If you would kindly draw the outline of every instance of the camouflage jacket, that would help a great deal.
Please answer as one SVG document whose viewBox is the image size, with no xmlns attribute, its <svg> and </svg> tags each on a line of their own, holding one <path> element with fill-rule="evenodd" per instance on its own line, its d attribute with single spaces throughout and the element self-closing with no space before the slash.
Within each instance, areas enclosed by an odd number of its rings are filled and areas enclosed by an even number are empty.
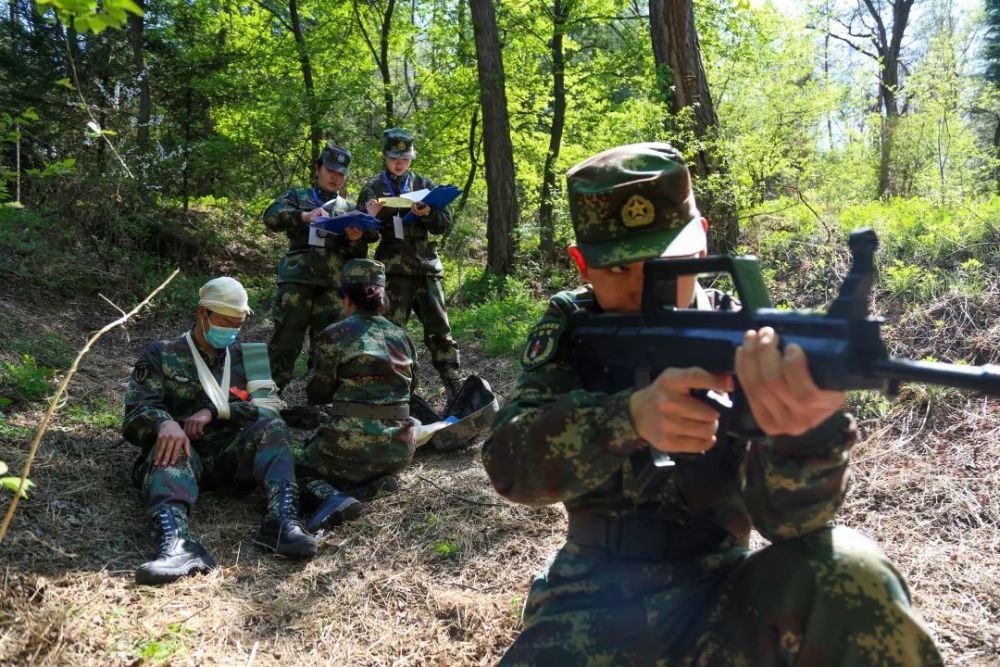
<svg viewBox="0 0 1000 667">
<path fill-rule="evenodd" d="M 368 232 L 356 242 L 351 242 L 345 235 L 328 238 L 328 247 L 316 247 L 308 245 L 309 225 L 301 220 L 301 213 L 311 211 L 337 194 L 309 187 L 291 189 L 277 199 L 263 214 L 263 221 L 270 230 L 286 232 L 289 240 L 289 249 L 279 262 L 277 281 L 331 287 L 339 286 L 341 265 L 349 259 L 367 257 L 368 244 L 377 240 L 377 233 Z M 338 197 L 330 207 L 334 216 L 353 210 L 351 205 L 344 197 Z"/>
<path fill-rule="evenodd" d="M 143 351 L 133 369 L 124 399 L 123 437 L 132 444 L 145 450 L 154 446 L 160 424 L 171 419 L 183 425 L 184 420 L 203 408 L 211 408 L 212 404 L 201 385 L 189 346 L 183 335 L 172 339 L 150 342 Z M 192 445 L 200 451 L 210 450 L 226 444 L 245 427 L 259 419 L 257 406 L 230 393 L 230 416 L 228 420 L 214 419 L 207 425 L 201 439 L 192 441 Z M 240 344 L 236 343 L 229 347 L 231 361 L 230 386 L 244 391 L 247 383 Z M 223 352 L 210 357 L 199 351 L 217 381 L 221 383 L 225 356 Z"/>
<path fill-rule="evenodd" d="M 407 209 L 384 207 L 378 216 L 381 226 L 381 241 L 375 252 L 375 258 L 385 264 L 387 274 L 443 276 L 443 267 L 437 252 L 437 242 L 428 238 L 430 234 L 445 234 L 453 224 L 448 209 L 433 210 L 426 216 L 404 226 L 404 239 L 396 239 L 393 223 L 393 215 L 405 216 Z M 408 176 L 411 180 L 405 192 L 435 188 L 431 180 L 411 172 L 399 179 L 393 177 L 390 189 L 384 172 L 370 179 L 361 190 L 358 197 L 357 208 L 363 211 L 367 202 L 371 199 L 401 193 L 400 189 Z"/>
<path fill-rule="evenodd" d="M 568 511 L 620 517 L 638 515 L 710 534 L 717 549 L 747 545 L 751 526 L 773 541 L 792 537 L 823 527 L 833 516 L 844 497 L 849 449 L 855 439 L 854 421 L 840 413 L 810 432 L 796 438 L 781 436 L 748 443 L 724 439 L 704 456 L 675 456 L 676 465 L 658 473 L 660 482 L 651 489 L 639 480 L 649 461 L 649 446 L 635 431 L 628 408 L 631 389 L 613 394 L 585 391 L 572 365 L 570 345 L 570 317 L 583 293 L 561 292 L 551 299 L 548 310 L 532 333 L 522 359 L 524 370 L 507 405 L 498 414 L 481 455 L 496 491 L 513 501 L 536 505 L 563 502 Z"/>
<path fill-rule="evenodd" d="M 408 404 L 412 392 L 416 389 L 418 380 L 415 348 L 405 331 L 380 315 L 355 314 L 325 328 L 317 338 L 316 360 L 307 384 L 308 402 L 315 404 L 328 404 L 333 401 L 357 402 L 375 405 L 397 405 Z"/>
</svg>

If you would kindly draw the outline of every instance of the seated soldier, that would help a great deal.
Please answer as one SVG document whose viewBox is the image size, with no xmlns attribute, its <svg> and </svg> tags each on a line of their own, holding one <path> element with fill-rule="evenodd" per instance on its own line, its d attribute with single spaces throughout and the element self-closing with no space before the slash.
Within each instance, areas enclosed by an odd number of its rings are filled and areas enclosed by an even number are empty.
<svg viewBox="0 0 1000 667">
<path fill-rule="evenodd" d="M 301 528 L 298 517 L 298 493 L 288 427 L 265 405 L 249 400 L 245 353 L 235 339 L 249 311 L 245 288 L 233 278 L 223 277 L 209 281 L 199 290 L 200 299 L 193 328 L 177 338 L 149 343 L 135 365 L 124 400 L 124 438 L 147 453 L 142 468 L 141 494 L 160 541 L 155 558 L 136 569 L 136 582 L 142 584 L 161 584 L 214 567 L 214 561 L 203 546 L 189 536 L 188 516 L 201 488 L 248 492 L 259 484 L 267 490 L 267 511 L 253 542 L 285 556 L 313 557 L 318 547 L 315 539 Z"/>
<path fill-rule="evenodd" d="M 388 309 L 384 267 L 379 261 L 353 258 L 344 265 L 340 290 L 343 301 L 341 321 L 326 328 L 318 338 L 315 365 L 306 385 L 309 403 L 327 405 L 331 421 L 321 427 L 305 447 L 300 466 L 305 495 L 325 504 L 307 520 L 306 527 L 314 530 L 360 514 L 360 506 L 352 508 L 347 516 L 338 516 L 333 501 L 341 489 L 363 500 L 396 490 L 399 481 L 393 476 L 412 461 L 415 446 L 408 405 L 417 384 L 416 352 L 405 331 L 381 315 Z"/>
<path fill-rule="evenodd" d="M 941 658 L 912 605 L 905 581 L 872 540 L 848 528 L 828 526 L 845 495 L 849 451 L 857 438 L 854 420 L 842 411 L 844 393 L 819 389 L 813 382 L 803 350 L 793 343 L 782 350 L 775 330 L 747 331 L 734 360 L 737 378 L 764 437 L 745 443 L 718 432 L 720 413 L 691 394 L 697 390 L 734 391 L 734 379 L 697 368 L 668 368 L 646 386 L 613 393 L 585 390 L 573 364 L 573 313 L 583 308 L 623 313 L 641 311 L 644 260 L 657 257 L 696 257 L 706 255 L 705 224 L 696 207 L 688 171 L 678 152 L 667 144 L 649 143 L 611 148 L 570 169 L 567 179 L 570 212 L 578 246 L 570 247 L 588 289 L 557 294 L 532 332 L 522 358 L 523 372 L 508 403 L 498 414 L 481 457 L 497 492 L 514 501 L 534 505 L 564 503 L 568 513 L 567 541 L 529 591 L 523 614 L 523 631 L 500 662 L 505 665 L 941 665 Z M 690 275 L 676 280 L 676 304 L 702 309 L 725 309 L 730 298 L 712 299 Z M 655 451 L 669 453 L 674 464 L 656 471 L 657 484 L 646 483 Z M 760 551 L 747 548 L 752 527 L 773 543 Z"/>
</svg>

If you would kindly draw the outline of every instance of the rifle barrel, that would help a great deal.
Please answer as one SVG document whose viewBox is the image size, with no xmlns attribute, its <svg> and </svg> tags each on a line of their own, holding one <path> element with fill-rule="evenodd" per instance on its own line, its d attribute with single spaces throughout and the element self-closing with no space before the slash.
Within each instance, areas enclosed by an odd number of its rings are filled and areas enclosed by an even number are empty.
<svg viewBox="0 0 1000 667">
<path fill-rule="evenodd" d="M 987 395 L 1000 396 L 1000 366 L 995 365 L 975 366 L 967 366 L 933 362 L 913 361 L 902 359 L 884 359 L 874 363 L 871 370 L 873 375 L 889 380 L 910 381 L 947 386 L 977 391 Z"/>
</svg>

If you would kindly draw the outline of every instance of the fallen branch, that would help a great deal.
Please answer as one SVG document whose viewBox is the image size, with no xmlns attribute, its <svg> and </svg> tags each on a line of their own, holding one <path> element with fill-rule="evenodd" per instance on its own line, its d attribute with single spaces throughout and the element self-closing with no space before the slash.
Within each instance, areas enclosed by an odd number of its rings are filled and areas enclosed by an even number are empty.
<svg viewBox="0 0 1000 667">
<path fill-rule="evenodd" d="M 130 311 L 114 321 L 106 325 L 93 335 L 78 353 L 66 375 L 62 381 L 56 393 L 50 401 L 49 407 L 40 424 L 30 447 L 27 459 L 22 469 L 19 484 L 0 528 L 0 544 L 4 540 L 20 499 L 22 491 L 28 476 L 40 442 L 57 408 L 70 380 L 76 372 L 82 358 L 103 335 L 115 327 L 124 323 L 151 301 L 153 297 L 168 285 L 179 272 L 177 268 L 171 275 L 141 302 Z"/>
</svg>

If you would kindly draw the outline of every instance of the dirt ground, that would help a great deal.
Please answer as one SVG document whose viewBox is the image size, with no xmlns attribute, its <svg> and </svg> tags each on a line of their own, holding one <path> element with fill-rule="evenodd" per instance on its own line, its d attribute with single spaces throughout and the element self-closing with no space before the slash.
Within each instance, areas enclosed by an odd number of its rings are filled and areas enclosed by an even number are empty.
<svg viewBox="0 0 1000 667">
<path fill-rule="evenodd" d="M 151 554 L 153 544 L 128 473 L 135 450 L 120 440 L 117 430 L 72 424 L 59 417 L 44 440 L 31 475 L 38 487 L 20 508 L 0 554 L 0 664 L 77 665 L 289 665 L 484 665 L 494 663 L 517 634 L 519 613 L 532 574 L 541 569 L 561 543 L 565 522 L 561 508 L 531 508 L 509 504 L 492 491 L 480 463 L 479 443 L 452 453 L 422 452 L 402 478 L 402 492 L 371 504 L 362 520 L 322 536 L 320 554 L 309 562 L 289 561 L 262 552 L 249 541 L 259 522 L 262 498 L 204 494 L 193 513 L 192 529 L 220 563 L 216 571 L 160 588 L 135 586 L 132 571 Z M 901 570 L 949 665 L 1000 665 L 1000 403 L 975 397 L 913 389 L 879 414 L 861 420 L 864 439 L 854 452 L 854 483 L 840 521 L 874 536 Z M 100 396 L 119 404 L 132 363 L 147 340 L 181 332 L 184 322 L 166 324 L 140 319 L 127 333 L 113 331 L 91 352 L 71 386 L 67 406 Z M 73 342 L 116 316 L 102 301 L 68 300 L 56 319 L 43 303 L 25 303 L 0 288 L 0 311 L 27 327 L 54 327 Z M 488 378 L 503 401 L 518 372 L 512 361 L 479 355 L 470 341 L 462 341 L 466 369 Z M 0 437 L 0 457 L 18 471 L 28 446 L 25 440 Z M 10 415 L 10 423 L 33 428 L 41 416 L 38 411 Z M 263 341 L 270 332 L 259 327 L 246 337 Z M 436 385 L 429 373 L 424 386 Z"/>
</svg>

